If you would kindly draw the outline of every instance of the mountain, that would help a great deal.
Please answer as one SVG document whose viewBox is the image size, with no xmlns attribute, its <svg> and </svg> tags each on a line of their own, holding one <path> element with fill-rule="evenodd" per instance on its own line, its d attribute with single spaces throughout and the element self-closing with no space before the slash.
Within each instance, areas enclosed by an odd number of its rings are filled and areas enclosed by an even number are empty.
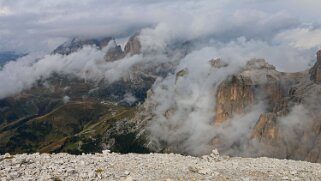
<svg viewBox="0 0 321 181">
<path fill-rule="evenodd" d="M 112 150 L 120 152 L 148 152 L 148 150 L 141 146 L 140 140 L 135 140 L 131 134 L 119 127 L 123 125 L 129 126 L 128 120 L 133 116 L 137 105 L 145 100 L 147 90 L 149 90 L 155 80 L 154 76 L 150 76 L 146 74 L 135 73 L 130 79 L 117 81 L 111 84 L 107 84 L 104 80 L 96 81 L 83 80 L 71 75 L 63 75 L 53 74 L 50 78 L 38 81 L 30 90 L 23 91 L 17 95 L 0 100 L 0 153 L 11 152 L 9 153 L 52 152 L 67 152 L 75 154 L 85 152 L 96 152 L 106 148 L 105 140 L 114 140 Z M 104 38 L 102 39 L 74 39 L 59 46 L 51 53 L 56 54 L 62 54 L 67 56 L 85 46 L 95 46 L 100 50 L 111 42 L 120 48 L 120 55 L 123 55 L 121 48 L 112 38 Z M 114 61 L 121 56 L 115 54 L 111 61 Z M 111 53 L 108 50 L 106 56 Z"/>
<path fill-rule="evenodd" d="M 103 49 L 102 48 L 107 46 L 108 44 L 112 39 L 111 37 L 104 37 L 106 38 L 92 39 L 74 38 L 70 41 L 68 41 L 61 45 L 56 48 L 52 53 L 53 54 L 57 54 L 68 55 L 72 53 L 77 51 L 85 46 L 95 46 L 99 49 Z"/>
<path fill-rule="evenodd" d="M 269 64 L 264 59 L 255 59 L 247 62 L 247 64 L 236 73 L 229 76 L 219 84 L 217 89 L 213 96 L 215 96 L 215 115 L 212 123 L 215 130 L 219 130 L 224 131 L 219 133 L 212 139 L 210 144 L 213 148 L 217 148 L 221 153 L 235 156 L 258 157 L 262 156 L 285 159 L 304 160 L 312 162 L 321 162 L 321 110 L 319 94 L 321 93 L 320 79 L 321 55 L 321 51 L 318 51 L 316 64 L 309 70 L 293 73 L 278 72 L 274 66 Z M 149 120 L 154 119 L 153 111 L 157 105 L 147 98 L 146 103 L 141 110 L 142 117 L 138 118 L 141 125 L 148 125 Z M 149 140 L 146 144 L 151 150 L 171 152 L 180 152 L 177 147 L 176 142 L 172 143 L 165 140 L 158 141 L 157 150 L 153 145 L 153 140 Z M 174 107 L 163 112 L 164 117 L 169 121 L 174 114 L 177 108 Z M 228 65 L 218 59 L 210 61 L 211 65 L 219 69 Z M 188 74 L 188 70 L 184 69 L 176 73 L 176 81 L 183 78 Z M 259 107 L 263 109 L 260 111 L 253 111 Z M 257 117 L 253 116 L 253 112 L 259 115 Z M 239 134 L 243 131 L 246 130 L 245 134 Z M 248 123 L 251 118 L 253 123 Z M 260 105 L 263 101 L 264 106 Z M 149 135 L 148 131 L 144 134 Z"/>
<path fill-rule="evenodd" d="M 175 99 L 169 100 L 173 105 L 157 109 L 160 103 L 155 101 L 155 96 L 161 99 L 160 94 L 155 88 L 160 81 L 168 81 L 172 83 L 160 86 L 166 91 L 164 99 L 172 94 L 176 97 L 184 97 L 183 92 L 187 87 L 178 88 L 182 80 L 191 80 L 189 75 L 195 73 L 188 69 L 180 66 L 181 70 L 175 70 L 180 60 L 190 52 L 193 46 L 192 42 L 178 42 L 165 48 L 164 55 L 172 61 L 157 63 L 152 62 L 149 66 L 134 66 L 130 76 L 111 83 L 102 80 L 96 81 L 84 80 L 72 75 L 63 75 L 54 74 L 48 79 L 40 80 L 30 89 L 13 96 L 0 100 L 0 153 L 65 152 L 76 154 L 99 152 L 106 149 L 122 153 L 137 152 L 141 153 L 152 152 L 176 152 L 186 154 L 192 154 L 182 148 L 181 141 L 186 141 L 190 135 L 183 132 L 181 134 L 184 139 L 173 138 L 167 139 L 172 135 L 165 135 L 163 139 L 155 140 L 150 129 L 152 122 L 160 115 L 164 120 L 160 125 L 173 121 L 180 104 L 186 106 L 186 102 L 175 102 Z M 319 95 L 321 91 L 321 51 L 318 51 L 316 64 L 309 70 L 293 73 L 280 72 L 272 65 L 263 59 L 253 59 L 220 81 L 213 83 L 204 80 L 212 88 L 208 98 L 215 106 L 209 111 L 212 115 L 209 125 L 213 133 L 213 137 L 207 144 L 209 150 L 216 148 L 223 154 L 235 156 L 260 157 L 261 156 L 321 162 L 321 115 Z M 139 33 L 131 36 L 123 49 L 113 38 L 81 40 L 75 39 L 58 47 L 52 52 L 67 55 L 76 51 L 86 45 L 95 46 L 98 50 L 106 46 L 105 64 L 124 61 L 123 58 L 139 54 L 145 58 L 154 58 L 151 53 L 143 51 L 139 39 Z M 216 71 L 225 71 L 231 65 L 218 58 L 207 61 L 211 71 L 203 75 L 209 76 Z M 183 111 L 195 112 L 199 105 L 196 101 L 192 107 L 182 107 Z M 180 125 L 175 123 L 167 128 L 172 133 L 178 130 Z M 159 115 L 155 115 L 155 110 L 162 111 Z M 169 77 L 174 77 L 173 82 Z"/>
</svg>

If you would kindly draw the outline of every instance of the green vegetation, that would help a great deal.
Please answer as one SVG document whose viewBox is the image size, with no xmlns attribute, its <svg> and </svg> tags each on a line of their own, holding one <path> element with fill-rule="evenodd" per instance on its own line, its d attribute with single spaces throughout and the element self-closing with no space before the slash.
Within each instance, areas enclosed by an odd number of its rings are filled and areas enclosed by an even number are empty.
<svg viewBox="0 0 321 181">
<path fill-rule="evenodd" d="M 100 168 L 94 171 L 97 173 L 102 173 L 103 171 L 104 170 Z"/>
<path fill-rule="evenodd" d="M 139 147 L 140 141 L 135 140 L 135 133 L 126 129 L 132 126 L 125 122 L 129 120 L 135 115 L 136 108 L 122 103 L 118 98 L 114 100 L 111 95 L 126 94 L 125 90 L 133 89 L 123 82 L 107 88 L 99 88 L 95 93 L 88 93 L 97 88 L 96 84 L 87 83 L 67 76 L 62 78 L 56 74 L 45 83 L 41 80 L 31 89 L 23 92 L 16 96 L 0 100 L 0 154 L 8 152 L 13 153 L 50 152 L 66 152 L 74 154 L 101 152 L 103 145 L 111 139 L 115 140 L 115 144 L 112 145 L 112 151 L 127 152 L 137 148 L 138 152 L 145 149 Z M 142 90 L 139 86 L 135 93 L 143 100 L 147 88 L 144 86 Z M 70 102 L 64 103 L 62 99 L 66 94 L 71 96 Z M 115 127 L 119 127 L 118 123 L 124 124 L 125 131 L 120 131 Z M 121 89 L 125 86 L 126 89 Z"/>
</svg>

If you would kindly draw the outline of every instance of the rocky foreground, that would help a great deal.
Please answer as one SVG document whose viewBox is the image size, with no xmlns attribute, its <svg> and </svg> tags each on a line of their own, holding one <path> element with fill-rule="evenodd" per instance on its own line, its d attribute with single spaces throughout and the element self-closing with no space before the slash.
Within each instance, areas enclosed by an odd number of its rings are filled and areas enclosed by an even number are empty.
<svg viewBox="0 0 321 181">
<path fill-rule="evenodd" d="M 8 154 L 0 156 L 0 180 L 84 180 L 124 180 L 128 181 L 135 180 L 229 180 L 321 180 L 321 165 L 319 164 L 300 161 L 282 160 L 266 158 L 245 158 L 221 156 L 215 150 L 211 155 L 200 157 L 184 156 L 176 154 L 129 154 L 123 155 L 105 151 L 101 154 L 87 154 L 75 156 L 63 153 L 55 154 L 30 154 L 10 155 Z"/>
</svg>

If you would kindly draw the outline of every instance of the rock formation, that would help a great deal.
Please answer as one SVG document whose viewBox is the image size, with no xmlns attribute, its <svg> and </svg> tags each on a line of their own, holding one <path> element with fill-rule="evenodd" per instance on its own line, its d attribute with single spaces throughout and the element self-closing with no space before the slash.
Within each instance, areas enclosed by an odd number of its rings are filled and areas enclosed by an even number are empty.
<svg viewBox="0 0 321 181">
<path fill-rule="evenodd" d="M 251 83 L 252 83 L 250 79 L 246 79 L 245 77 L 241 76 L 231 76 L 231 77 L 220 85 L 217 92 L 216 99 L 216 106 L 215 111 L 216 113 L 214 122 L 217 123 L 221 123 L 236 114 L 240 114 L 244 112 L 248 105 L 249 106 L 254 100 L 254 91 L 253 91 Z"/>
<path fill-rule="evenodd" d="M 130 38 L 125 46 L 124 51 L 126 55 L 131 55 L 140 54 L 141 52 L 141 44 L 139 38 L 139 33 L 134 34 L 131 38 L 130 36 Z"/>
<path fill-rule="evenodd" d="M 219 84 L 214 95 L 216 96 L 215 103 L 213 126 L 224 131 L 224 126 L 228 125 L 231 120 L 240 121 L 245 119 L 236 119 L 251 113 L 256 106 L 262 106 L 262 110 L 258 112 L 253 124 L 251 125 L 246 142 L 235 143 L 227 149 L 235 149 L 233 147 L 237 147 L 238 152 L 226 152 L 227 154 L 255 157 L 262 156 L 300 160 L 305 160 L 313 162 L 321 162 L 321 100 L 318 95 L 321 93 L 321 85 L 319 85 L 319 76 L 321 68 L 321 50 L 317 54 L 317 62 L 310 70 L 294 73 L 286 73 L 277 71 L 275 67 L 264 60 L 260 59 L 251 60 L 235 74 L 228 76 L 228 78 Z M 212 146 L 218 148 L 221 153 L 225 154 L 226 147 L 218 135 L 212 139 Z M 217 69 L 227 66 L 218 59 L 214 59 L 210 61 L 211 66 Z M 188 69 L 183 69 L 176 73 L 176 82 L 188 74 Z M 171 117 L 175 112 L 175 110 L 168 109 L 163 114 L 165 118 Z M 158 150 L 165 150 L 170 152 L 171 145 L 166 146 L 166 140 Z M 149 102 L 144 112 L 152 110 L 154 105 Z"/>
<path fill-rule="evenodd" d="M 122 51 L 122 49 L 120 45 L 117 45 L 116 41 L 114 39 L 113 41 L 109 43 L 112 44 L 109 47 L 105 56 L 105 60 L 108 62 L 114 61 L 117 60 L 124 58 L 126 54 Z"/>
<path fill-rule="evenodd" d="M 110 46 L 105 56 L 105 60 L 108 62 L 115 61 L 123 58 L 126 56 L 131 56 L 142 53 L 141 52 L 141 44 L 138 37 L 139 34 L 136 33 L 136 34 L 129 38 L 129 39 L 124 48 L 124 51 L 123 51 L 121 46 L 117 44 L 115 40 L 112 41 Z"/>
<path fill-rule="evenodd" d="M 311 74 L 310 79 L 316 83 L 321 83 L 321 50 L 317 52 L 317 61 L 315 65 L 311 68 L 310 73 Z"/>
<path fill-rule="evenodd" d="M 316 162 L 321 162 L 320 140 L 321 124 L 320 113 L 321 109 L 317 100 L 319 100 L 317 94 L 321 88 L 318 84 L 321 79 L 320 73 L 321 51 L 317 53 L 318 59 L 316 63 L 310 70 L 308 75 L 307 71 L 295 73 L 284 73 L 276 71 L 274 67 L 261 60 L 255 61 L 250 61 L 240 73 L 230 77 L 220 85 L 216 94 L 216 113 L 214 122 L 218 125 L 232 117 L 245 114 L 250 111 L 249 107 L 254 105 L 259 101 L 264 101 L 266 108 L 261 114 L 252 130 L 251 137 L 248 144 L 248 152 L 256 156 L 264 156 L 305 160 Z"/>
<path fill-rule="evenodd" d="M 53 54 L 57 54 L 68 55 L 72 53 L 77 51 L 87 45 L 88 46 L 95 46 L 99 49 L 103 49 L 102 48 L 107 46 L 108 44 L 112 39 L 113 38 L 107 37 L 106 38 L 96 39 L 86 39 L 74 38 L 70 41 L 66 42 L 63 44 L 57 47 L 52 53 Z"/>
</svg>

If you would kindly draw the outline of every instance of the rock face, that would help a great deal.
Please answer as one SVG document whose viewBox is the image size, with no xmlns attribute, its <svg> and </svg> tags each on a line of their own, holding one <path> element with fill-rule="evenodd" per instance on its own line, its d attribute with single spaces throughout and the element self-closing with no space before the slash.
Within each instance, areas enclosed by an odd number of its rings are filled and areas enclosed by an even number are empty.
<svg viewBox="0 0 321 181">
<path fill-rule="evenodd" d="M 57 54 L 68 55 L 72 53 L 77 51 L 87 45 L 88 46 L 95 46 L 100 49 L 101 49 L 109 44 L 108 43 L 113 39 L 109 37 L 105 37 L 107 38 L 95 39 L 83 39 L 75 38 L 70 41 L 63 44 L 57 47 L 52 53 L 53 54 Z"/>
<path fill-rule="evenodd" d="M 137 33 L 131 37 L 130 38 L 125 46 L 124 51 L 126 55 L 131 55 L 140 54 L 141 52 L 141 44 L 139 40 L 139 33 Z"/>
<path fill-rule="evenodd" d="M 137 32 L 136 34 L 129 38 L 129 39 L 124 48 L 124 51 L 123 51 L 121 46 L 117 44 L 115 40 L 113 40 L 112 44 L 108 50 L 105 56 L 105 60 L 108 62 L 115 61 L 123 58 L 126 56 L 131 56 L 142 53 L 141 52 L 141 44 L 138 37 L 139 35 Z"/>
<path fill-rule="evenodd" d="M 257 157 L 263 156 L 286 159 L 303 160 L 314 162 L 321 162 L 321 98 L 318 97 L 321 93 L 321 86 L 318 82 L 318 76 L 319 66 L 321 62 L 321 50 L 317 54 L 318 60 L 315 66 L 308 70 L 295 73 L 286 73 L 277 71 L 273 65 L 268 64 L 265 60 L 260 59 L 251 60 L 235 74 L 230 76 L 218 85 L 215 93 L 213 93 L 215 104 L 213 122 L 213 126 L 216 130 L 224 132 L 224 134 L 219 133 L 215 135 L 211 141 L 212 146 L 218 148 L 220 152 L 232 155 L 242 156 Z M 226 135 L 235 135 L 227 131 L 233 131 L 237 132 L 245 127 L 247 131 L 245 138 L 240 141 L 230 143 Z M 190 73 L 186 68 L 176 73 L 176 82 L 178 82 Z M 213 58 L 210 62 L 212 67 L 219 68 L 228 66 Z M 171 144 L 166 145 L 166 140 L 162 141 L 159 150 L 171 152 Z M 175 114 L 175 110 L 167 109 L 162 114 L 167 119 Z M 236 127 L 231 130 L 224 129 L 235 122 L 239 122 Z M 154 104 L 150 103 L 145 110 L 145 112 L 152 112 Z M 255 115 L 250 118 L 245 115 L 251 115 L 255 110 Z M 250 124 L 246 119 L 251 119 Z M 254 109 L 259 106 L 259 110 Z"/>
<path fill-rule="evenodd" d="M 252 88 L 251 81 L 252 80 L 247 79 L 242 76 L 231 76 L 231 77 L 220 85 L 217 92 L 216 98 L 216 106 L 215 111 L 216 113 L 214 122 L 218 124 L 223 122 L 234 115 L 243 113 L 247 107 L 248 106 L 254 101 L 254 92 Z"/>
<path fill-rule="evenodd" d="M 111 41 L 112 46 L 111 44 L 110 47 L 107 51 L 106 56 L 105 54 L 105 59 L 108 63 L 109 62 L 117 60 L 124 58 L 126 54 L 122 51 L 122 49 L 120 45 L 117 45 L 116 41 L 114 39 L 112 43 Z"/>
<path fill-rule="evenodd" d="M 321 110 L 318 95 L 321 89 L 320 83 L 321 77 L 321 50 L 317 54 L 318 59 L 315 65 L 310 69 L 309 74 L 307 71 L 296 73 L 284 73 L 276 71 L 274 67 L 261 60 L 250 61 L 238 74 L 231 76 L 219 86 L 216 95 L 216 104 L 214 121 L 218 126 L 222 123 L 227 121 L 231 118 L 245 114 L 251 111 L 251 106 L 255 106 L 260 101 L 264 101 L 266 111 L 262 112 L 251 132 L 251 136 L 248 145 L 248 152 L 256 156 L 264 156 L 282 158 L 286 158 L 316 162 L 321 162 L 320 138 L 321 126 L 320 112 Z"/>
<path fill-rule="evenodd" d="M 310 73 L 311 74 L 310 79 L 316 83 L 321 83 L 321 50 L 317 52 L 317 61 L 315 65 L 311 68 Z"/>
<path fill-rule="evenodd" d="M 283 91 L 280 85 L 280 78 L 281 74 L 275 70 L 275 67 L 269 64 L 264 60 L 250 60 L 246 65 L 240 73 L 235 75 L 229 76 L 228 79 L 221 83 L 217 90 L 216 97 L 216 106 L 215 110 L 216 114 L 214 120 L 215 123 L 221 123 L 228 119 L 236 115 L 242 114 L 248 111 L 249 106 L 253 105 L 259 101 L 258 97 L 269 102 L 268 105 L 268 109 L 277 111 L 277 109 L 282 109 L 277 106 L 282 106 L 283 100 Z"/>
</svg>

